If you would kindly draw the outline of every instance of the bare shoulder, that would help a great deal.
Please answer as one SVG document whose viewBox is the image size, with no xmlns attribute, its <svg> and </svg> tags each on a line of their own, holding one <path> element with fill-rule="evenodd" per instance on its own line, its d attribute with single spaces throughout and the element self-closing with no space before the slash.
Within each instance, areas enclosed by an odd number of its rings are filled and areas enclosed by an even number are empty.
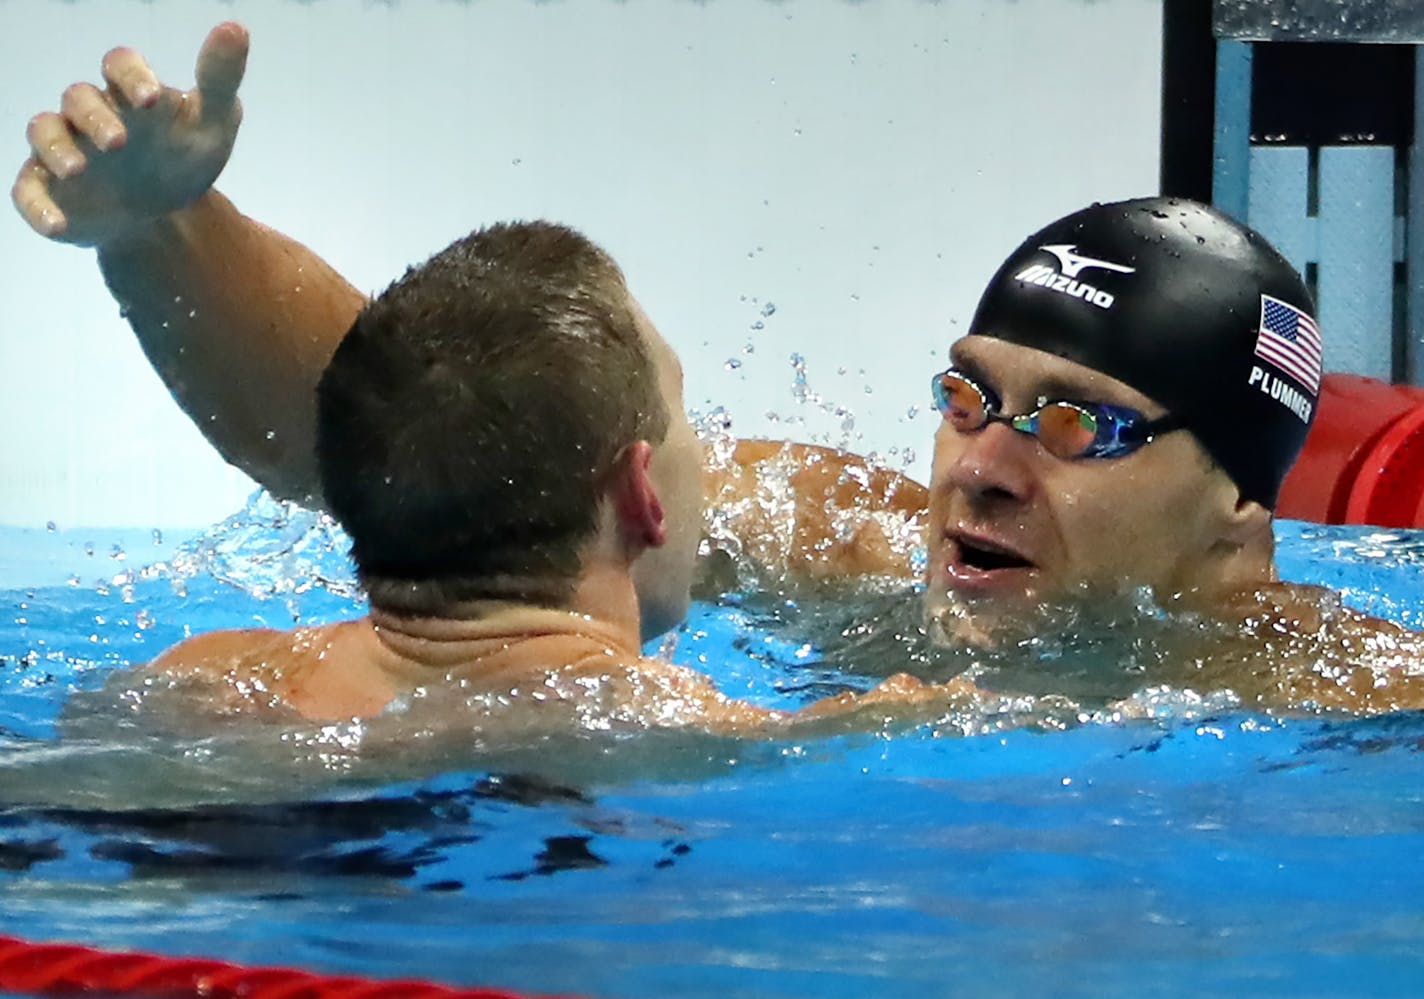
<svg viewBox="0 0 1424 999">
<path fill-rule="evenodd" d="M 724 695 L 707 675 L 689 667 L 631 653 L 600 649 L 547 671 L 546 690 L 590 719 L 596 719 L 599 725 L 611 723 L 639 728 L 684 728 L 730 735 L 761 733 L 765 725 L 782 717 L 783 713 Z"/>
<path fill-rule="evenodd" d="M 1330 632 L 1359 636 L 1374 634 L 1396 636 L 1404 636 L 1417 634 L 1398 623 L 1364 613 L 1347 605 L 1339 591 L 1320 585 L 1283 582 L 1271 582 L 1232 594 L 1226 605 L 1228 613 L 1250 624 L 1265 624 L 1278 628 L 1285 627 L 1294 632 Z"/>
<path fill-rule="evenodd" d="M 349 622 L 283 631 L 271 629 L 239 629 L 208 632 L 186 640 L 170 648 L 147 665 L 147 670 L 167 679 L 173 692 L 188 694 L 212 710 L 224 713 L 243 713 L 253 710 L 290 710 L 309 718 L 347 717 L 377 712 L 391 696 L 389 685 L 373 675 L 360 647 L 342 639 L 353 632 Z"/>
<path fill-rule="evenodd" d="M 1266 708 L 1336 710 L 1362 714 L 1424 708 L 1424 635 L 1400 624 L 1350 608 L 1337 591 L 1314 585 L 1271 583 L 1234 595 L 1228 607 L 1231 616 L 1239 618 L 1240 626 L 1230 658 L 1234 660 L 1238 690 Z"/>
<path fill-rule="evenodd" d="M 177 678 L 214 678 L 250 671 L 259 664 L 270 659 L 274 650 L 291 647 L 290 634 L 273 629 L 254 628 L 212 631 L 190 637 L 169 648 L 147 664 L 147 669 Z"/>
</svg>

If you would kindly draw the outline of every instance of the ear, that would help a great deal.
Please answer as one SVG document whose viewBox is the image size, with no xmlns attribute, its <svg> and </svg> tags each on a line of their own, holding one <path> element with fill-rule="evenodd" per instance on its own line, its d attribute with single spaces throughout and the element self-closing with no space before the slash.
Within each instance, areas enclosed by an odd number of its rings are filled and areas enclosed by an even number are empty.
<svg viewBox="0 0 1424 999">
<path fill-rule="evenodd" d="M 630 546 L 637 549 L 662 547 L 667 539 L 664 511 L 650 472 L 653 450 L 647 441 L 638 440 L 628 447 L 619 461 L 610 487 L 611 499 L 614 505 L 621 535 Z"/>
<path fill-rule="evenodd" d="M 1273 516 L 1270 510 L 1258 501 L 1244 499 L 1238 495 L 1235 505 L 1228 513 L 1224 521 L 1222 539 L 1237 547 L 1243 547 L 1271 537 Z"/>
</svg>

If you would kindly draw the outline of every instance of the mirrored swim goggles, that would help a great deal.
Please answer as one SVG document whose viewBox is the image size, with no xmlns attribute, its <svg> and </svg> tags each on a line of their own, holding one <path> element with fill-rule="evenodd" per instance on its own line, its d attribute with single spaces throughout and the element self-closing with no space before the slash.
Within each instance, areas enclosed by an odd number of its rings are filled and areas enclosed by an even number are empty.
<svg viewBox="0 0 1424 999">
<path fill-rule="evenodd" d="M 1040 399 L 1036 410 L 1015 416 L 999 413 L 1000 401 L 992 392 L 982 387 L 961 371 L 952 368 L 933 377 L 932 388 L 936 406 L 953 428 L 962 433 L 976 432 L 992 422 L 1004 423 L 1019 432 L 1033 435 L 1050 454 L 1062 459 L 1123 457 L 1149 443 L 1158 435 L 1183 428 L 1184 424 L 1171 414 L 1153 420 L 1128 407 L 1099 403 Z"/>
</svg>

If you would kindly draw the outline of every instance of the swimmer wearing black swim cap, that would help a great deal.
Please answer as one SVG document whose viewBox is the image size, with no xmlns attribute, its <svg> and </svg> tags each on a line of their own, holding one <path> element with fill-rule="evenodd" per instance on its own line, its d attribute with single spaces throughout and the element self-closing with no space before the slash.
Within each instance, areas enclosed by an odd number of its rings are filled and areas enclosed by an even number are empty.
<svg viewBox="0 0 1424 999">
<path fill-rule="evenodd" d="M 950 369 L 936 376 L 932 387 L 944 420 L 937 434 L 932 483 L 929 592 L 933 611 L 957 610 L 964 635 L 978 634 L 992 608 L 1102 587 L 1148 586 L 1161 596 L 1216 593 L 1274 578 L 1270 512 L 1313 419 L 1321 375 L 1321 343 L 1311 298 L 1298 273 L 1260 235 L 1209 206 L 1178 199 L 1150 198 L 1088 208 L 1058 220 L 1026 239 L 996 272 L 982 297 L 967 336 L 952 347 Z"/>
<path fill-rule="evenodd" d="M 1179 199 L 1152 198 L 1091 207 L 1051 224 L 1024 242 L 1001 267 L 981 299 L 970 331 L 1052 353 L 1108 374 L 1150 396 L 1180 418 L 1250 498 L 1273 507 L 1283 479 L 1302 446 L 1313 416 L 1321 378 L 1321 343 L 1310 296 L 1299 274 L 1263 237 L 1212 207 Z"/>
</svg>

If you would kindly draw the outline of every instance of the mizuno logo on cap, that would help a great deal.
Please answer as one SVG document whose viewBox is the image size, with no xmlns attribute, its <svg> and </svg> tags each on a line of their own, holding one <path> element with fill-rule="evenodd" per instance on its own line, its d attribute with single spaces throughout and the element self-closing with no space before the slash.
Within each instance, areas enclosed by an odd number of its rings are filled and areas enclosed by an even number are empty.
<svg viewBox="0 0 1424 999">
<path fill-rule="evenodd" d="M 1090 284 L 1076 280 L 1081 271 L 1087 268 L 1097 268 L 1120 273 L 1130 274 L 1135 272 L 1135 268 L 1079 255 L 1075 251 L 1077 245 L 1056 244 L 1039 247 L 1053 254 L 1059 262 L 1058 270 L 1044 264 L 1032 264 L 1014 275 L 1015 279 L 1086 301 L 1100 308 L 1110 309 L 1116 299 L 1113 295 Z"/>
<path fill-rule="evenodd" d="M 1077 278 L 1084 268 L 1098 268 L 1125 274 L 1135 273 L 1135 268 L 1080 255 L 1076 253 L 1076 245 L 1054 244 L 1040 247 L 1053 254 L 1059 260 L 1061 273 L 1070 278 Z"/>
</svg>

